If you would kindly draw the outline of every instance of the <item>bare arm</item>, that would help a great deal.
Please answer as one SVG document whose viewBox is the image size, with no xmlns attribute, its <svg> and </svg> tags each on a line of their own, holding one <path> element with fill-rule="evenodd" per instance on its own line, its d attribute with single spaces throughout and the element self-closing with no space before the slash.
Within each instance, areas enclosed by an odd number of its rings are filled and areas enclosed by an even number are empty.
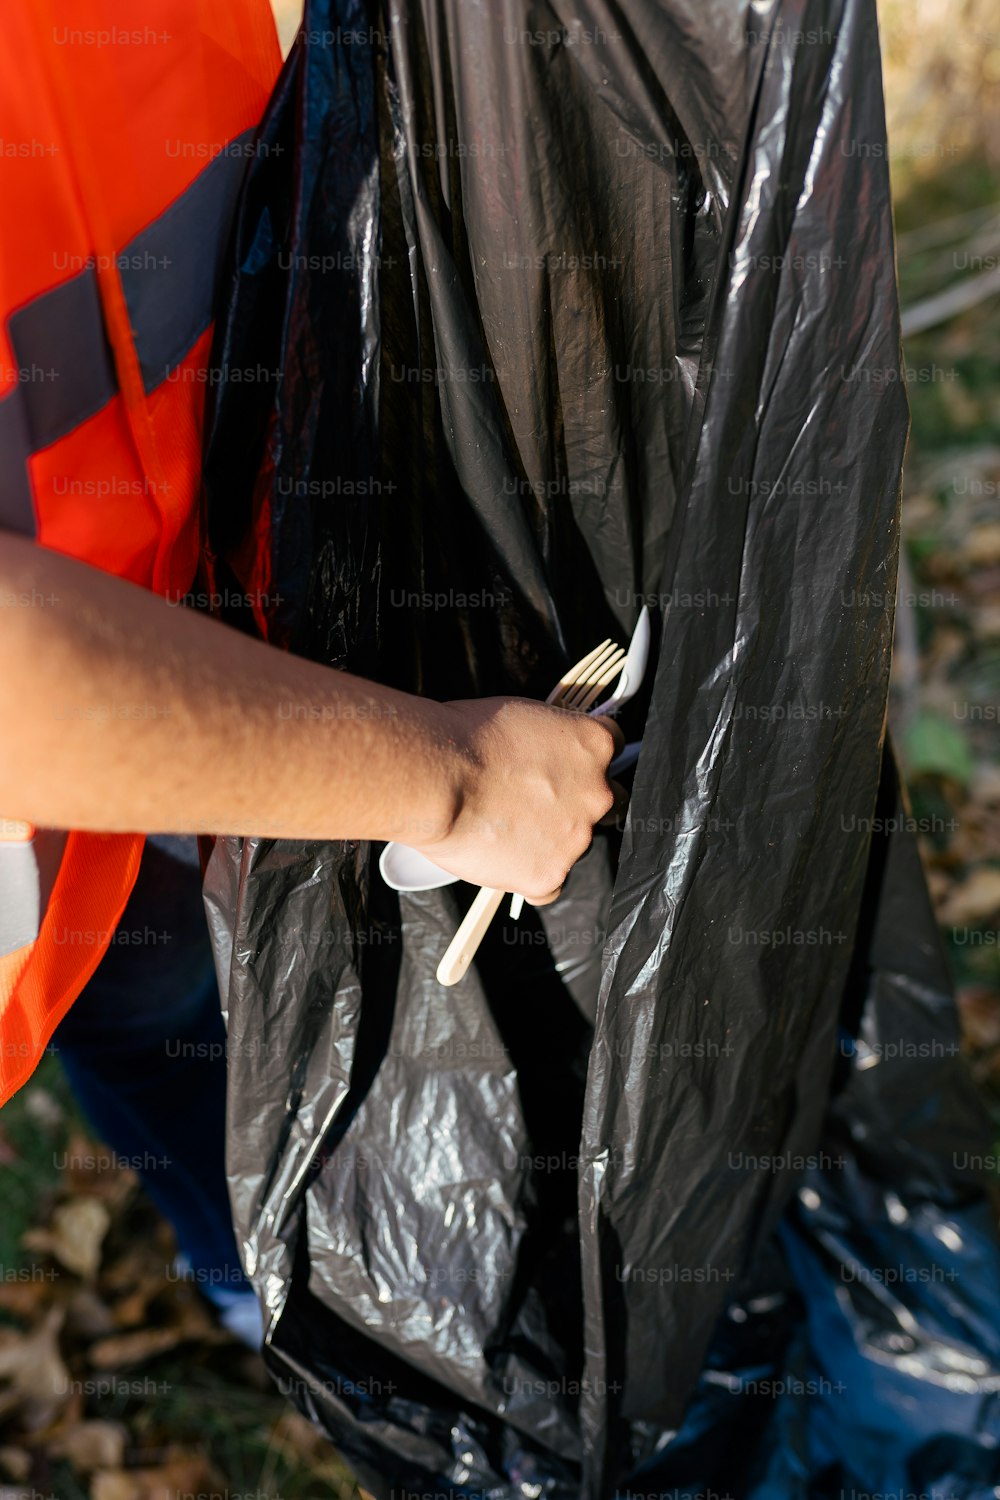
<svg viewBox="0 0 1000 1500">
<path fill-rule="evenodd" d="M 298 838 L 399 839 L 427 851 L 439 864 L 468 879 L 541 898 L 555 890 L 613 801 L 604 775 L 615 746 L 608 724 L 574 717 L 525 700 L 498 699 L 446 704 L 411 696 L 287 655 L 203 616 L 169 605 L 144 590 L 17 538 L 0 538 L 0 659 L 4 720 L 0 738 L 0 812 L 41 825 L 107 831 L 251 833 Z"/>
</svg>

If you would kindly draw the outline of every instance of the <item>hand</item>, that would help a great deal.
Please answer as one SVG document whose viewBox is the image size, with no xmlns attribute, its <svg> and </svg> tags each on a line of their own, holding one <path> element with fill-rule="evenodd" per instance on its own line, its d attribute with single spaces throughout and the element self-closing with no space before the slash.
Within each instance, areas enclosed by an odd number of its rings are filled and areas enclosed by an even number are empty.
<svg viewBox="0 0 1000 1500">
<path fill-rule="evenodd" d="M 613 720 L 589 718 L 528 700 L 493 698 L 443 704 L 449 737 L 456 744 L 456 812 L 449 829 L 440 837 L 418 845 L 422 853 L 453 874 L 472 883 L 520 893 L 537 906 L 556 900 L 569 870 L 591 844 L 593 827 L 609 813 L 616 799 L 607 778 L 608 765 L 623 746 L 623 735 Z"/>
</svg>

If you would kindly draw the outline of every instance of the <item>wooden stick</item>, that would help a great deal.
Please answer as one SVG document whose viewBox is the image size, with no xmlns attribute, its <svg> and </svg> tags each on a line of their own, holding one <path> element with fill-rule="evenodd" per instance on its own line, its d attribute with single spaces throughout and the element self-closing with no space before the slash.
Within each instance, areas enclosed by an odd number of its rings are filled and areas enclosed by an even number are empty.
<svg viewBox="0 0 1000 1500">
<path fill-rule="evenodd" d="M 459 982 L 466 973 L 482 939 L 506 892 L 488 887 L 481 887 L 437 968 L 436 975 L 438 982 L 444 986 L 451 986 Z"/>
</svg>

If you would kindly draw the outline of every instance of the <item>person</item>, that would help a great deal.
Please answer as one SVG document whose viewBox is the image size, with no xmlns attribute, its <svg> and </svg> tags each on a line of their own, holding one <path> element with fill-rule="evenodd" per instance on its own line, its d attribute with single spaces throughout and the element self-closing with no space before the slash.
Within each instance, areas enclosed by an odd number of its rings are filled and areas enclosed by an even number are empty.
<svg viewBox="0 0 1000 1500">
<path fill-rule="evenodd" d="M 616 727 L 513 698 L 438 704 L 287 655 L 179 604 L 197 572 L 200 433 L 219 269 L 245 156 L 280 62 L 267 0 L 236 0 L 207 19 L 197 0 L 155 0 L 138 28 L 116 0 L 78 0 L 68 27 L 46 0 L 22 0 L 11 7 L 0 101 L 0 170 L 8 228 L 0 258 L 2 388 L 0 399 L 0 668 L 7 718 L 0 746 L 0 1104 L 27 1080 L 48 1045 L 55 1045 L 84 1109 L 109 1146 L 132 1163 L 177 1230 L 183 1264 L 246 1332 L 248 1302 L 228 1211 L 224 1158 L 225 1040 L 190 835 L 203 833 L 408 842 L 458 877 L 550 902 L 614 800 L 606 770 L 622 739 Z"/>
</svg>

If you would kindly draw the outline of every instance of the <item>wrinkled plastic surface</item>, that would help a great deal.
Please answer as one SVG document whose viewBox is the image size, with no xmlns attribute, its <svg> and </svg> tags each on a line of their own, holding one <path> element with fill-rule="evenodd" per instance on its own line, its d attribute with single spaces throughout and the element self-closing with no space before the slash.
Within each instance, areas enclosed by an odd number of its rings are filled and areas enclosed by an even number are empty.
<svg viewBox="0 0 1000 1500">
<path fill-rule="evenodd" d="M 560 671 L 606 634 L 627 640 L 643 601 L 655 606 L 660 651 L 622 727 L 643 740 L 623 839 L 600 833 L 555 907 L 496 922 L 468 979 L 445 991 L 433 971 L 472 893 L 462 885 L 399 898 L 377 877 L 378 846 L 219 841 L 206 880 L 230 1039 L 229 1167 L 238 1232 L 269 1322 L 267 1357 L 282 1386 L 331 1436 L 379 1499 L 410 1493 L 533 1497 L 918 1493 L 986 1499 L 1000 1481 L 1000 1350 L 997 1252 L 979 1170 L 989 1139 L 958 1054 L 957 1024 L 884 733 L 904 416 L 876 20 L 870 0 L 739 7 L 718 0 L 563 4 L 316 0 L 275 93 L 243 196 L 209 444 L 207 510 L 214 584 L 252 602 L 236 620 L 290 650 L 433 697 L 545 693 Z"/>
</svg>

